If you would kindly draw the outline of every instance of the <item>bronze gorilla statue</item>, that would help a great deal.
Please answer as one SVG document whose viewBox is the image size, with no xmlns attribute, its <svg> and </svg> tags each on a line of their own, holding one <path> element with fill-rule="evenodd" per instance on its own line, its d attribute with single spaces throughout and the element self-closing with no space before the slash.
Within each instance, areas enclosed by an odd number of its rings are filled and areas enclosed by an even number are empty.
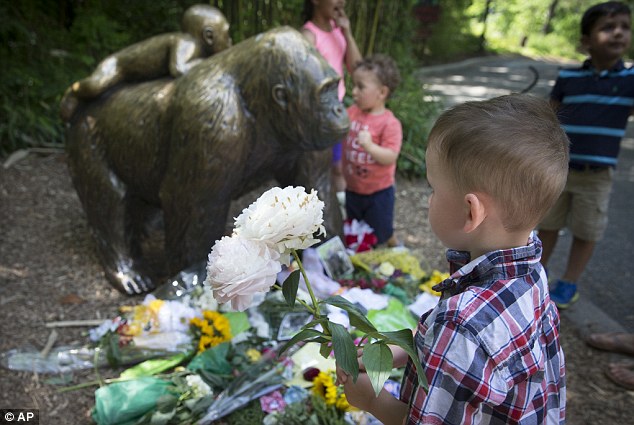
<svg viewBox="0 0 634 425">
<path fill-rule="evenodd" d="M 224 235 L 231 201 L 273 178 L 282 186 L 293 185 L 317 189 L 326 206 L 324 213 L 327 234 L 341 234 L 341 215 L 334 191 L 330 186 L 331 146 L 348 134 L 349 120 L 344 107 L 337 98 L 338 75 L 297 30 L 282 27 L 252 37 L 203 61 L 182 77 L 116 86 L 97 99 L 80 105 L 68 123 L 66 147 L 70 174 L 97 242 L 99 257 L 108 279 L 117 289 L 131 294 L 145 292 L 182 270 L 204 261 L 214 243 Z"/>
</svg>

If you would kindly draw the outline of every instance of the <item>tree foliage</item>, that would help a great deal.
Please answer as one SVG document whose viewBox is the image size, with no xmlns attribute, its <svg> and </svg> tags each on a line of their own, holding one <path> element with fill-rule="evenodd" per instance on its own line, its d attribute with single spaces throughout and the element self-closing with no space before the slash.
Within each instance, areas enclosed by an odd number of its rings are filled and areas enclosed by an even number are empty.
<svg viewBox="0 0 634 425">
<path fill-rule="evenodd" d="M 534 54 L 556 56 L 578 59 L 584 57 L 579 48 L 580 33 L 579 26 L 582 14 L 587 8 L 602 0 L 447 0 L 438 3 L 442 5 L 441 21 L 433 28 L 433 34 L 428 44 L 428 51 L 424 52 L 427 57 L 436 60 L 446 56 L 452 57 L 474 55 L 479 53 L 478 37 L 483 36 L 485 49 L 490 52 L 512 51 L 527 54 Z M 623 1 L 634 9 L 634 0 Z M 432 0 L 421 0 L 421 3 L 428 3 Z"/>
<path fill-rule="evenodd" d="M 3 2 L 0 6 L 0 58 L 2 62 L 3 79 L 0 88 L 0 106 L 2 110 L 0 121 L 0 158 L 18 149 L 39 146 L 63 146 L 63 127 L 58 115 L 58 104 L 65 90 L 73 82 L 90 74 L 97 63 L 109 54 L 129 45 L 157 34 L 179 30 L 181 18 L 185 9 L 201 1 L 191 0 L 137 0 L 133 1 L 113 0 L 25 0 L 18 2 Z M 364 52 L 378 51 L 390 53 L 397 61 L 404 76 L 410 75 L 416 65 L 409 40 L 416 23 L 408 14 L 414 2 L 410 0 L 349 0 L 348 7 L 356 38 Z M 230 23 L 230 32 L 235 43 L 274 27 L 287 25 L 298 28 L 302 25 L 303 0 L 217 0 L 209 2 L 223 11 Z M 392 101 L 394 109 L 401 107 L 412 109 L 411 104 L 419 104 L 422 97 L 422 86 L 406 82 L 410 89 L 421 95 L 416 99 L 403 96 Z M 409 139 L 416 143 L 424 143 L 424 136 Z M 428 121 L 430 117 L 415 117 L 414 121 Z M 404 125 L 410 126 L 409 114 Z M 411 126 L 423 127 L 413 122 Z"/>
</svg>

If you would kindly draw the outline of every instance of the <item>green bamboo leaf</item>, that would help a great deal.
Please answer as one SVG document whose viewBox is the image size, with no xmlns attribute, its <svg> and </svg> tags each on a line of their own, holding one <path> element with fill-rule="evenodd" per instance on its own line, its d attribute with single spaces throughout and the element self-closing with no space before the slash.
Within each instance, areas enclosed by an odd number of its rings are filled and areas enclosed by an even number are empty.
<svg viewBox="0 0 634 425">
<path fill-rule="evenodd" d="M 350 324 L 356 328 L 366 333 L 375 332 L 378 331 L 367 318 L 364 313 L 359 310 L 358 307 L 351 303 L 347 300 L 340 296 L 334 296 L 324 300 L 324 303 L 343 309 L 348 313 Z"/>
<path fill-rule="evenodd" d="M 290 307 L 294 306 L 298 289 L 300 277 L 300 270 L 292 271 L 283 284 L 282 291 L 284 297 L 287 303 Z"/>
<path fill-rule="evenodd" d="M 425 376 L 419 361 L 418 356 L 414 344 L 413 335 L 411 329 L 403 329 L 398 331 L 383 332 L 379 334 L 387 344 L 396 345 L 404 349 L 409 356 L 418 367 L 416 368 L 419 381 L 419 383 L 426 392 L 428 388 L 426 376 Z"/>
<path fill-rule="evenodd" d="M 362 359 L 371 382 L 377 396 L 383 387 L 385 381 L 389 378 L 393 365 L 393 355 L 386 343 L 379 342 L 364 346 Z"/>
<path fill-rule="evenodd" d="M 280 350 L 279 355 L 281 355 L 289 348 L 298 342 L 307 340 L 311 338 L 323 336 L 322 333 L 313 329 L 303 329 L 295 335 L 282 346 Z"/>
<path fill-rule="evenodd" d="M 353 382 L 356 382 L 359 371 L 359 366 L 357 356 L 357 349 L 351 336 L 348 332 L 345 327 L 339 324 L 331 322 L 329 325 L 333 340 L 333 346 L 336 362 L 342 369 L 353 377 Z"/>
</svg>

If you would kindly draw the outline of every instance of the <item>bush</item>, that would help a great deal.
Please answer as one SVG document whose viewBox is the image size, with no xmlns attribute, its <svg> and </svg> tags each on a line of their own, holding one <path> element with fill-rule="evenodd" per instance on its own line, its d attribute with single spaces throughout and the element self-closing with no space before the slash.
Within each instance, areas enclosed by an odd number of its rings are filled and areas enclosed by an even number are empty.
<svg viewBox="0 0 634 425">
<path fill-rule="evenodd" d="M 404 77 L 400 87 L 389 102 L 388 106 L 402 123 L 403 129 L 403 143 L 397 166 L 399 174 L 412 178 L 425 176 L 425 152 L 427 145 L 427 137 L 435 120 L 439 113 L 440 107 L 439 103 L 428 99 L 422 84 L 413 74 L 409 73 Z"/>
</svg>

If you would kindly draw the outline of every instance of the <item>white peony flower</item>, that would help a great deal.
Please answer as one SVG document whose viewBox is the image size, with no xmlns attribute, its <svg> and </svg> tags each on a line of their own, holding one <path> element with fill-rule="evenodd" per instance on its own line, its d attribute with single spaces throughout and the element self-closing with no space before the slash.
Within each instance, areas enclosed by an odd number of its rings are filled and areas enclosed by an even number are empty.
<svg viewBox="0 0 634 425">
<path fill-rule="evenodd" d="M 214 296 L 219 303 L 231 302 L 232 307 L 236 310 L 243 311 L 250 306 L 254 292 L 268 292 L 271 286 L 275 284 L 277 275 L 281 269 L 281 265 L 279 261 L 280 254 L 269 248 L 264 242 L 250 240 L 235 236 L 229 237 L 225 236 L 221 240 L 217 241 L 208 257 L 207 274 L 204 284 L 212 287 Z"/>
<path fill-rule="evenodd" d="M 325 235 L 325 230 L 322 224 L 324 203 L 318 198 L 317 193 L 314 189 L 308 195 L 303 187 L 295 187 L 289 186 L 283 189 L 276 186 L 264 193 L 235 219 L 235 225 L 234 234 L 243 238 L 261 241 L 283 254 L 289 253 L 291 249 L 306 249 L 319 241 L 312 236 L 316 233 Z"/>
</svg>

